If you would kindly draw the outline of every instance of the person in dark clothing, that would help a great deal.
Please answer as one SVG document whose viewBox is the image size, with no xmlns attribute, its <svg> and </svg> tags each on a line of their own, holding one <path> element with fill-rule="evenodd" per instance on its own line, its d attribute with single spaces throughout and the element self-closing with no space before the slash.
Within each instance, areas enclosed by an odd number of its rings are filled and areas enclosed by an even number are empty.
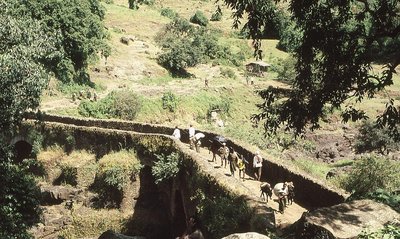
<svg viewBox="0 0 400 239">
<path fill-rule="evenodd" d="M 193 216 L 191 217 L 190 217 L 187 223 L 187 228 L 185 232 L 179 239 L 204 239 L 204 237 L 200 229 L 199 221 Z"/>
</svg>

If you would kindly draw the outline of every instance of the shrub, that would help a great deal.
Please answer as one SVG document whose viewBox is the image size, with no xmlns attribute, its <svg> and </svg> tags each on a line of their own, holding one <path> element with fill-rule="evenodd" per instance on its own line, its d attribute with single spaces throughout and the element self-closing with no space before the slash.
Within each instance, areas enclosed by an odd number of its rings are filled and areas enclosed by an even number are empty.
<svg viewBox="0 0 400 239">
<path fill-rule="evenodd" d="M 81 102 L 78 108 L 78 113 L 86 117 L 103 118 L 118 118 L 126 120 L 131 120 L 135 119 L 142 106 L 142 102 L 140 98 L 136 94 L 129 90 L 124 90 L 120 91 L 113 91 L 106 97 L 97 102 L 93 102 L 86 100 Z"/>
<path fill-rule="evenodd" d="M 210 21 L 220 21 L 222 18 L 222 12 L 220 11 L 216 11 L 216 12 L 212 14 Z"/>
<path fill-rule="evenodd" d="M 39 132 L 35 130 L 30 130 L 28 134 L 28 138 L 32 144 L 32 153 L 33 155 L 37 155 L 43 147 L 43 143 L 44 139 L 43 135 Z"/>
<path fill-rule="evenodd" d="M 158 160 L 155 162 L 153 167 L 152 168 L 152 174 L 155 178 L 155 183 L 157 184 L 165 180 L 167 180 L 176 177 L 179 171 L 180 167 L 180 161 L 179 156 L 176 152 L 166 156 L 165 154 L 156 155 L 156 156 Z"/>
<path fill-rule="evenodd" d="M 281 59 L 277 62 L 275 63 L 273 67 L 273 71 L 277 72 L 277 79 L 282 82 L 290 84 L 295 80 L 296 74 L 295 68 L 296 60 L 293 56 L 288 57 L 282 61 Z"/>
<path fill-rule="evenodd" d="M 167 17 L 171 19 L 173 19 L 177 17 L 178 17 L 178 13 L 176 13 L 173 9 L 169 8 L 162 8 L 161 11 L 161 15 Z"/>
<path fill-rule="evenodd" d="M 54 183 L 57 185 L 64 184 L 68 184 L 74 186 L 78 185 L 77 184 L 77 177 L 78 173 L 77 168 L 69 165 L 63 165 L 65 164 L 61 165 L 61 172 L 60 176 L 56 179 Z"/>
<path fill-rule="evenodd" d="M 201 26 L 207 26 L 208 24 L 208 20 L 202 11 L 198 10 L 190 19 L 190 23 L 191 22 L 195 24 L 197 24 Z"/>
<path fill-rule="evenodd" d="M 119 91 L 114 93 L 114 97 L 112 114 L 116 117 L 121 119 L 128 120 L 134 120 L 136 117 L 142 106 L 142 102 L 138 95 L 133 92 L 129 90 L 122 90 L 124 91 Z"/>
<path fill-rule="evenodd" d="M 235 73 L 231 68 L 227 68 L 225 67 L 220 69 L 221 73 L 221 75 L 228 78 L 235 79 L 237 78 Z"/>
<path fill-rule="evenodd" d="M 347 191 L 352 193 L 352 197 L 357 198 L 365 197 L 369 194 L 374 192 L 379 189 L 383 189 L 390 192 L 399 188 L 400 186 L 400 176 L 398 172 L 400 172 L 400 164 L 397 163 L 382 157 L 380 157 L 373 155 L 368 155 L 370 156 L 365 156 L 355 162 L 353 168 L 348 175 L 343 177 L 340 181 L 341 186 Z"/>
<path fill-rule="evenodd" d="M 390 130 L 386 128 L 382 128 L 373 123 L 369 121 L 364 121 L 362 126 L 359 128 L 359 132 L 356 137 L 355 144 L 356 151 L 359 153 L 366 152 L 377 151 L 382 154 L 386 154 L 391 151 L 395 151 L 400 148 L 399 142 L 396 142 L 390 135 Z"/>
<path fill-rule="evenodd" d="M 118 207 L 121 202 L 123 194 L 123 188 L 130 180 L 134 180 L 142 167 L 135 153 L 131 151 L 122 150 L 118 152 L 114 152 L 104 156 L 99 160 L 98 167 L 96 174 L 96 181 L 94 186 L 97 192 L 99 192 L 100 202 L 103 205 L 107 206 Z"/>
<path fill-rule="evenodd" d="M 231 101 L 229 98 L 223 97 L 218 100 L 214 100 L 213 103 L 210 103 L 209 106 L 207 114 L 210 119 L 211 115 L 211 112 L 216 111 L 216 112 L 220 112 L 220 114 L 225 114 L 229 116 L 229 114 L 231 106 Z"/>
<path fill-rule="evenodd" d="M 174 94 L 170 91 L 165 93 L 164 93 L 162 97 L 162 105 L 163 109 L 167 109 L 171 112 L 175 112 L 175 111 L 177 108 L 177 102 L 178 100 L 175 94 Z"/>
</svg>

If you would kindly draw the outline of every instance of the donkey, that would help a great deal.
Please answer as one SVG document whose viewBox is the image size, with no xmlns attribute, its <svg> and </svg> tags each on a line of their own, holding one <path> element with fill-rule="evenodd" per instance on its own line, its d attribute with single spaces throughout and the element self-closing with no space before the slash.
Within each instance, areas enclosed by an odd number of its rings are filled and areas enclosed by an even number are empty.
<svg viewBox="0 0 400 239">
<path fill-rule="evenodd" d="M 263 182 L 260 186 L 261 195 L 260 196 L 262 200 L 268 202 L 268 196 L 271 200 L 272 198 L 272 189 L 270 184 L 266 182 L 264 184 Z"/>
</svg>

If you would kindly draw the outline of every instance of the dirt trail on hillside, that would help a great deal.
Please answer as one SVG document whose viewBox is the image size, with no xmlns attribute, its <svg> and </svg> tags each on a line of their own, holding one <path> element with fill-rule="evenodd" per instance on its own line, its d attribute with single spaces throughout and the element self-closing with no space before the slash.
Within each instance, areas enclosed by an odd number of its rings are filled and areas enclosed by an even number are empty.
<svg viewBox="0 0 400 239">
<path fill-rule="evenodd" d="M 302 214 L 308 210 L 304 208 L 295 203 L 294 203 L 286 208 L 283 214 L 279 213 L 277 199 L 277 198 L 274 194 L 271 201 L 265 202 L 268 206 L 274 210 L 275 214 L 275 218 L 276 228 L 279 230 L 291 225 L 301 218 Z M 205 160 L 211 165 L 213 165 L 215 170 L 222 174 L 226 175 L 226 177 L 231 177 L 230 174 L 229 165 L 226 165 L 226 168 L 221 166 L 221 161 L 218 155 L 216 163 L 209 161 L 212 159 L 212 155 L 207 148 L 201 148 L 198 156 Z M 260 182 L 256 180 L 251 176 L 246 174 L 245 177 L 245 181 L 240 180 L 238 175 L 238 171 L 236 171 L 234 177 L 236 179 L 244 186 L 249 189 L 249 191 L 253 192 L 252 196 L 259 197 L 261 193 L 260 188 Z M 189 145 L 186 146 L 189 147 Z"/>
</svg>

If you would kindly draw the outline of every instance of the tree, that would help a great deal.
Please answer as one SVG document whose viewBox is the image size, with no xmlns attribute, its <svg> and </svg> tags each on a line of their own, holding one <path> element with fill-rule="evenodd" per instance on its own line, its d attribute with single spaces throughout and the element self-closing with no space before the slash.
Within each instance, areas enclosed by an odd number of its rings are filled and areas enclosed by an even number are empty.
<svg viewBox="0 0 400 239">
<path fill-rule="evenodd" d="M 48 79 L 48 73 L 40 62 L 49 55 L 58 53 L 54 47 L 56 39 L 53 34 L 45 34 L 43 25 L 38 21 L 26 16 L 19 16 L 18 18 L 8 15 L 10 5 L 6 2 L 0 2 L 0 89 L 0 179 L 2 183 L 0 187 L 0 238 L 31 238 L 26 230 L 39 221 L 40 215 L 39 201 L 40 191 L 33 178 L 22 168 L 12 163 L 12 150 L 5 139 L 9 137 L 15 132 L 23 117 L 23 113 L 29 109 L 34 109 L 38 107 L 41 93 L 47 85 Z"/>
<path fill-rule="evenodd" d="M 45 35 L 56 35 L 57 39 L 54 45 L 58 54 L 48 54 L 42 61 L 48 69 L 54 72 L 57 78 L 64 82 L 69 82 L 74 81 L 82 83 L 88 83 L 89 79 L 87 72 L 87 68 L 89 63 L 97 59 L 99 53 L 106 57 L 110 54 L 110 50 L 106 42 L 107 35 L 104 27 L 102 21 L 105 15 L 105 11 L 98 0 L 73 0 L 69 1 L 47 0 L 39 1 L 33 0 L 17 1 L 7 0 L 8 7 L 7 14 L 17 18 L 25 15 L 42 22 Z"/>
<path fill-rule="evenodd" d="M 264 126 L 267 132 L 274 133 L 279 128 L 283 127 L 288 130 L 292 130 L 297 134 L 303 133 L 306 128 L 315 129 L 319 127 L 319 120 L 333 110 L 344 106 L 342 117 L 345 121 L 363 119 L 367 118 L 366 113 L 349 103 L 348 99 L 353 99 L 357 102 L 373 97 L 376 93 L 393 84 L 392 77 L 400 61 L 400 47 L 395 47 L 400 45 L 400 2 L 396 0 L 381 1 L 377 0 L 343 0 L 339 1 L 333 0 L 305 1 L 291 0 L 288 5 L 294 27 L 299 34 L 298 45 L 292 46 L 294 55 L 297 59 L 296 66 L 296 74 L 291 91 L 282 98 L 277 89 L 271 88 L 258 92 L 265 102 L 259 105 L 261 112 L 252 117 L 254 121 L 259 122 L 265 119 Z M 247 12 L 247 21 L 245 25 L 253 39 L 256 52 L 259 51 L 261 31 L 272 22 L 267 20 L 275 13 L 275 1 L 259 1 L 223 0 L 226 4 L 234 10 L 235 22 L 237 26 L 240 20 Z M 380 125 L 388 125 L 394 134 L 398 135 L 397 126 L 400 121 L 400 114 L 396 107 L 393 99 L 389 99 L 384 111 L 377 120 Z M 385 64 L 381 73 L 375 73 L 371 71 L 373 63 L 378 60 Z"/>
</svg>

